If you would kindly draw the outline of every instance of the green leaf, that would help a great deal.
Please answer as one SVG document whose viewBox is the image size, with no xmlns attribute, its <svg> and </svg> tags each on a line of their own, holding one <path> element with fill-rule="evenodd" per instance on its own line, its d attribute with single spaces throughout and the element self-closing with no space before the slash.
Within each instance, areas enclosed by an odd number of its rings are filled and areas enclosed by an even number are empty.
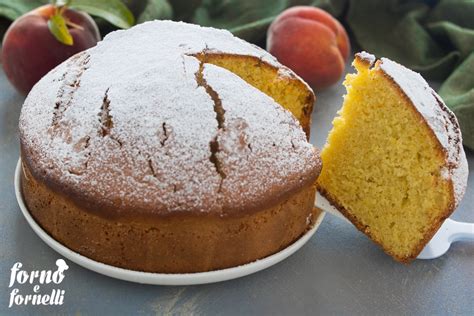
<svg viewBox="0 0 474 316">
<path fill-rule="evenodd" d="M 120 28 L 128 28 L 135 24 L 135 19 L 133 15 L 127 7 L 119 0 L 73 0 L 69 7 L 77 10 L 84 11 L 92 15 L 100 17 L 114 25 Z"/>
<path fill-rule="evenodd" d="M 173 10 L 171 6 L 167 0 L 148 0 L 144 9 L 138 17 L 137 15 L 137 23 L 141 23 L 147 21 L 158 19 L 173 19 Z"/>
<path fill-rule="evenodd" d="M 10 20 L 14 20 L 20 16 L 21 16 L 21 14 L 13 8 L 8 7 L 4 7 L 0 6 L 0 16 L 4 17 Z"/>
<path fill-rule="evenodd" d="M 35 8 L 40 6 L 49 2 L 48 0 L 0 0 L 0 16 L 4 17 L 10 20 L 14 20 L 24 14 L 34 9 Z"/>
<path fill-rule="evenodd" d="M 62 43 L 69 46 L 73 45 L 73 39 L 69 31 L 64 18 L 60 13 L 55 13 L 48 21 L 48 26 L 50 31 L 57 40 Z"/>
<path fill-rule="evenodd" d="M 203 0 L 169 0 L 169 2 L 172 7 L 174 15 L 174 20 L 179 21 L 189 21 L 192 17 L 197 8 L 202 4 Z"/>
</svg>

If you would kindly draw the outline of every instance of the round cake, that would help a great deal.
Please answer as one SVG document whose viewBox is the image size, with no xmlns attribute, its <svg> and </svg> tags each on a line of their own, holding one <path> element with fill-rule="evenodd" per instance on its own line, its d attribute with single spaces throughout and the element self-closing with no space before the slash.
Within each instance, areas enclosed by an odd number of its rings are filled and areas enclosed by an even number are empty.
<svg viewBox="0 0 474 316">
<path fill-rule="evenodd" d="M 95 47 L 74 56 L 51 71 L 32 89 L 23 106 L 19 123 L 22 162 L 21 185 L 25 202 L 35 220 L 54 238 L 72 250 L 103 263 L 134 270 L 169 273 L 201 272 L 235 266 L 266 257 L 290 245 L 310 228 L 317 215 L 313 208 L 317 178 L 321 168 L 319 153 L 307 140 L 314 96 L 310 88 L 298 77 L 263 50 L 233 36 L 229 32 L 182 23 L 155 21 L 110 34 Z"/>
</svg>

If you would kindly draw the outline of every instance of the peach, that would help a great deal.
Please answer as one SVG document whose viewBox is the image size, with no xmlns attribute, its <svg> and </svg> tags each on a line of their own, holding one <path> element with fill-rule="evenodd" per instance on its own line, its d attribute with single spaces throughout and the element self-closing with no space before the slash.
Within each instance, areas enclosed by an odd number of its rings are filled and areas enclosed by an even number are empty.
<svg viewBox="0 0 474 316">
<path fill-rule="evenodd" d="M 267 35 L 267 50 L 277 58 L 280 62 L 293 70 L 315 89 L 323 89 L 337 82 L 343 74 L 345 66 L 350 50 L 350 44 L 348 36 L 342 25 L 328 13 L 320 9 L 306 6 L 297 6 L 286 10 L 277 17 L 269 27 Z"/>
<path fill-rule="evenodd" d="M 88 14 L 68 9 L 65 9 L 63 14 L 66 19 L 78 27 L 68 29 L 73 39 L 73 45 L 66 45 L 60 42 L 53 36 L 48 27 L 48 21 L 55 11 L 55 7 L 51 5 L 45 5 L 23 15 L 10 25 L 4 37 L 2 47 L 2 61 L 4 69 L 8 79 L 16 89 L 22 93 L 27 94 L 38 80 L 57 65 L 76 53 L 91 47 L 95 45 L 100 39 L 100 34 L 96 25 L 92 18 Z"/>
</svg>

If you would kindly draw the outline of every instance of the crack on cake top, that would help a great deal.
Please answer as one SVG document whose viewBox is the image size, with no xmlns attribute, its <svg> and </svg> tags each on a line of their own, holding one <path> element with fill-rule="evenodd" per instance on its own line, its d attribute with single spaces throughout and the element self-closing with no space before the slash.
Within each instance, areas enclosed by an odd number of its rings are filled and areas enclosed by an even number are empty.
<svg viewBox="0 0 474 316">
<path fill-rule="evenodd" d="M 170 136 L 168 129 L 170 129 L 169 128 L 166 122 L 163 122 L 162 125 L 162 129 L 163 135 L 160 140 L 160 143 L 162 147 L 164 147 Z"/>
<path fill-rule="evenodd" d="M 101 135 L 104 137 L 110 134 L 110 130 L 112 129 L 114 125 L 112 116 L 110 113 L 110 100 L 108 97 L 108 92 L 110 88 L 107 88 L 104 95 L 103 102 L 101 108 L 101 110 L 98 115 L 99 117 L 99 121 L 101 125 Z"/>
<path fill-rule="evenodd" d="M 51 136 L 54 137 L 65 112 L 72 103 L 74 98 L 74 95 L 80 86 L 81 78 L 84 73 L 88 68 L 88 64 L 91 56 L 85 51 L 73 56 L 72 58 L 67 61 L 68 65 L 67 70 L 62 75 L 60 81 L 62 83 L 58 91 L 55 103 L 51 127 Z"/>
<path fill-rule="evenodd" d="M 225 130 L 225 111 L 222 105 L 222 102 L 217 92 L 209 85 L 205 79 L 203 74 L 204 66 L 204 61 L 200 60 L 199 64 L 199 68 L 195 75 L 196 81 L 198 86 L 204 88 L 206 92 L 212 100 L 214 104 L 213 108 L 216 115 L 218 130 L 214 138 L 210 141 L 209 146 L 211 153 L 209 159 L 214 166 L 221 179 L 218 192 L 221 192 L 222 184 L 227 175 L 223 170 L 221 162 L 218 157 L 219 150 L 219 132 Z"/>
<path fill-rule="evenodd" d="M 157 174 L 153 165 L 153 162 L 151 158 L 149 158 L 147 159 L 149 170 L 150 168 L 151 173 L 154 178 L 157 178 Z"/>
<path fill-rule="evenodd" d="M 121 149 L 123 146 L 123 142 L 116 135 L 112 134 L 112 130 L 114 125 L 113 117 L 111 113 L 111 101 L 109 95 L 110 87 L 106 89 L 102 102 L 102 105 L 98 114 L 99 118 L 100 127 L 99 134 L 103 137 L 108 137 L 118 144 Z"/>
<path fill-rule="evenodd" d="M 79 142 L 77 142 L 74 146 L 74 150 L 78 152 L 82 151 L 83 153 L 84 151 L 84 160 L 81 164 L 77 165 L 72 164 L 68 168 L 68 172 L 73 175 L 80 176 L 84 174 L 88 167 L 88 164 L 91 154 L 90 150 L 89 150 L 91 138 L 90 136 L 86 136 L 82 138 L 81 138 Z"/>
</svg>

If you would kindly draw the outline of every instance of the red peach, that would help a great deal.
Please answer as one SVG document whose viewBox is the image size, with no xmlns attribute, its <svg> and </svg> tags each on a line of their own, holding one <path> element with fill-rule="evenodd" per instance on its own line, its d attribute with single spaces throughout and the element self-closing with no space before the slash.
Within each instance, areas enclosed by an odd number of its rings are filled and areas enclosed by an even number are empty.
<svg viewBox="0 0 474 316">
<path fill-rule="evenodd" d="M 342 25 L 328 13 L 320 9 L 306 6 L 297 6 L 286 10 L 277 17 L 270 26 L 267 36 L 267 50 L 277 58 L 280 62 L 293 70 L 314 88 L 323 89 L 337 82 L 343 73 L 350 50 L 350 43 L 346 32 Z"/>
<path fill-rule="evenodd" d="M 2 63 L 7 77 L 16 89 L 22 93 L 27 94 L 38 80 L 56 66 L 71 56 L 77 53 L 93 46 L 100 40 L 100 35 L 97 26 L 93 20 L 88 14 L 68 9 L 64 11 L 63 16 L 79 27 L 68 29 L 73 39 L 73 45 L 69 46 L 60 42 L 53 36 L 48 27 L 48 21 L 55 11 L 55 7 L 51 5 L 44 5 L 22 16 L 12 23 L 4 36 L 2 48 Z"/>
</svg>

